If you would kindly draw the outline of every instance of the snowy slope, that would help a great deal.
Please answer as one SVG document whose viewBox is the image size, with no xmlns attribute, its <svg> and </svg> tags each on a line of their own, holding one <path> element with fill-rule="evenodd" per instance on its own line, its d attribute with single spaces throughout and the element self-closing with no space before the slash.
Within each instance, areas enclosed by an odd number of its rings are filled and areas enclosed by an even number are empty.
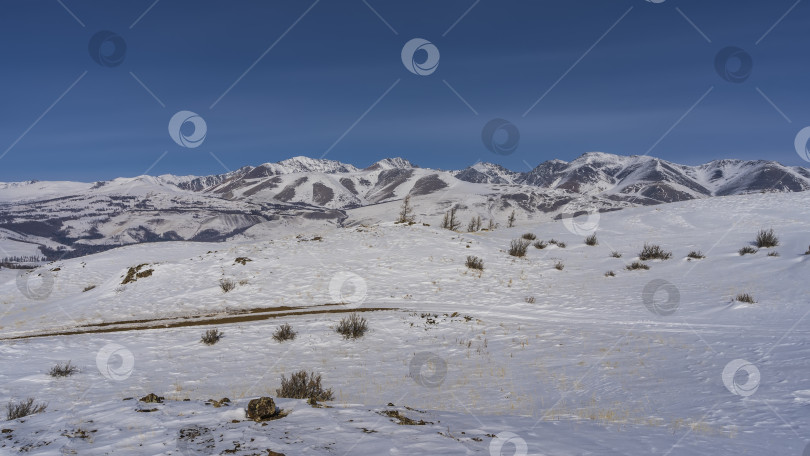
<svg viewBox="0 0 810 456">
<path fill-rule="evenodd" d="M 0 451 L 51 454 L 267 454 L 267 450 L 285 454 L 495 454 L 502 443 L 506 455 L 525 444 L 526 454 L 580 455 L 589 454 L 801 454 L 810 425 L 808 317 L 810 257 L 810 196 L 807 192 L 719 197 L 599 214 L 596 232 L 600 244 L 591 248 L 562 221 L 524 221 L 518 228 L 464 234 L 421 225 L 322 226 L 308 235 L 230 241 L 217 245 L 183 242 L 133 245 L 45 266 L 28 278 L 30 290 L 52 277 L 54 286 L 43 300 L 27 299 L 18 289 L 14 272 L 0 270 L 0 404 L 30 396 L 49 403 L 46 412 L 22 420 L 4 422 Z M 265 426 L 245 420 L 243 409 L 251 398 L 273 394 L 281 377 L 299 369 L 319 371 L 336 395 L 329 408 L 312 408 L 303 401 L 279 399 L 279 406 L 292 413 Z M 362 311 L 372 331 L 357 341 L 344 341 L 334 331 L 340 312 Z M 526 258 L 511 258 L 504 250 L 525 231 L 567 243 L 567 247 L 530 248 Z M 746 377 L 724 381 L 723 369 L 738 358 L 750 362 L 760 375 L 753 395 L 739 395 Z M 646 241 L 672 252 L 672 259 L 647 261 L 650 270 L 626 271 Z M 737 249 L 750 244 L 759 228 L 775 228 L 781 245 L 740 257 Z M 65 379 L 50 378 L 46 372 L 57 362 L 71 359 L 81 371 Z M 268 336 L 285 321 L 299 332 L 297 339 L 280 345 Z M 200 332 L 215 326 L 226 334 L 214 347 L 199 343 Z M 121 286 L 129 267 L 144 264 L 152 275 Z M 425 425 L 400 425 L 380 412 L 393 409 Z M 467 254 L 484 259 L 483 273 L 464 267 Z M 164 404 L 137 403 L 137 398 L 151 392 L 167 397 Z M 670 296 L 665 290 L 678 291 L 673 314 L 662 315 Z M 756 304 L 737 303 L 732 298 L 743 291 L 754 295 Z M 217 284 L 224 277 L 241 284 L 224 294 Z M 206 400 L 230 397 L 233 405 L 214 409 Z M 191 442 L 179 435 L 194 425 L 202 436 Z M 686 260 L 691 250 L 702 250 L 705 260 Z M 108 344 L 117 344 L 119 358 L 98 357 L 111 352 Z M 53 332 L 94 331 L 81 334 L 46 335 Z"/>
</svg>

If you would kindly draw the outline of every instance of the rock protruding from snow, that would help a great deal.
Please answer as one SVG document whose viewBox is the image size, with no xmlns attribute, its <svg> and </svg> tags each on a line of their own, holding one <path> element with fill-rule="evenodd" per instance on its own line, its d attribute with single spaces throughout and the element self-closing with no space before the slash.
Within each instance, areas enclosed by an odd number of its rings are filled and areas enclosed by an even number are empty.
<svg viewBox="0 0 810 456">
<path fill-rule="evenodd" d="M 162 396 L 159 396 L 153 393 L 151 393 L 139 399 L 139 402 L 150 403 L 163 403 L 164 399 L 166 399 Z"/>
<path fill-rule="evenodd" d="M 258 422 L 274 418 L 278 413 L 276 405 L 273 399 L 269 397 L 262 397 L 260 398 L 251 400 L 247 407 L 246 413 L 248 418 Z"/>
</svg>

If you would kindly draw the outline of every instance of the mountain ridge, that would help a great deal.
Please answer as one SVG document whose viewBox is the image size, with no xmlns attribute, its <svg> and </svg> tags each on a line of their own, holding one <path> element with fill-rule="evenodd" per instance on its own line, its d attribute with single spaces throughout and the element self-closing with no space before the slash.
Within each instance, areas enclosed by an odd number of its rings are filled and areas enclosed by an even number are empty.
<svg viewBox="0 0 810 456">
<path fill-rule="evenodd" d="M 32 181 L 0 184 L 0 230 L 38 246 L 47 257 L 84 254 L 132 243 L 182 240 L 201 241 L 220 241 L 238 236 L 272 236 L 280 230 L 370 224 L 393 220 L 404 197 L 411 196 L 419 220 L 438 224 L 447 208 L 456 207 L 462 217 L 478 216 L 501 223 L 515 210 L 521 223 L 559 218 L 571 214 L 760 192 L 793 192 L 810 190 L 810 169 L 784 166 L 774 161 L 723 159 L 696 166 L 682 165 L 648 156 L 623 156 L 591 151 L 571 161 L 549 160 L 526 172 L 513 171 L 496 164 L 480 162 L 460 170 L 423 169 L 403 158 L 384 158 L 365 168 L 339 162 L 299 156 L 210 176 L 140 176 L 88 183 L 61 181 Z"/>
</svg>

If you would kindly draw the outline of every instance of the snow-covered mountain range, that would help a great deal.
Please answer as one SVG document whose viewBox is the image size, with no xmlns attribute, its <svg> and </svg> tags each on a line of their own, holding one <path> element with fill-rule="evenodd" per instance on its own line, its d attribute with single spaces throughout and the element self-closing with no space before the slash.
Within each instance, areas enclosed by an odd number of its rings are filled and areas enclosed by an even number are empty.
<svg viewBox="0 0 810 456">
<path fill-rule="evenodd" d="M 717 160 L 700 166 L 686 166 L 647 156 L 621 156 L 592 151 L 570 162 L 550 160 L 527 172 L 516 172 L 492 163 L 479 163 L 462 170 L 423 169 L 402 158 L 387 158 L 363 169 L 333 160 L 298 157 L 210 176 L 143 176 L 91 183 L 39 181 L 0 183 L 0 238 L 6 254 L 30 254 L 42 251 L 47 257 L 75 256 L 133 243 L 172 240 L 218 241 L 237 236 L 258 236 L 282 226 L 304 229 L 309 225 L 352 225 L 393 219 L 404 196 L 411 195 L 418 220 L 435 224 L 449 207 L 458 207 L 463 217 L 476 216 L 502 223 L 514 209 L 519 220 L 559 218 L 564 212 L 602 211 L 710 197 L 762 192 L 795 192 L 810 189 L 810 169 L 784 166 L 774 161 Z"/>
</svg>

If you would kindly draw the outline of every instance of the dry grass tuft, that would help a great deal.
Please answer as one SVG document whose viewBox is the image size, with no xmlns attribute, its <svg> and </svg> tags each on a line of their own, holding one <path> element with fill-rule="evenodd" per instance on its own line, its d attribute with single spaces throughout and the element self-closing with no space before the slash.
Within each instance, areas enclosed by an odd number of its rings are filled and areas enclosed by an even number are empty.
<svg viewBox="0 0 810 456">
<path fill-rule="evenodd" d="M 649 244 L 645 243 L 643 249 L 639 254 L 639 258 L 641 261 L 645 261 L 653 259 L 667 260 L 671 257 L 672 253 L 663 250 L 659 245 L 653 244 Z"/>
<path fill-rule="evenodd" d="M 292 373 L 289 379 L 282 375 L 281 380 L 281 387 L 276 390 L 277 396 L 281 398 L 306 399 L 313 399 L 316 401 L 331 401 L 334 395 L 331 389 L 324 389 L 321 384 L 322 379 L 320 374 L 308 373 L 304 370 Z"/>
<path fill-rule="evenodd" d="M 74 365 L 71 364 L 71 361 L 67 361 L 66 363 L 59 363 L 53 367 L 52 367 L 48 374 L 52 377 L 67 377 L 74 374 L 74 373 L 78 372 L 78 368 Z"/>
<path fill-rule="evenodd" d="M 483 260 L 475 256 L 467 256 L 466 261 L 465 263 L 468 268 L 473 269 L 480 270 L 484 270 Z"/>
<path fill-rule="evenodd" d="M 510 247 L 508 251 L 509 255 L 516 257 L 525 257 L 527 249 L 529 245 L 529 241 L 524 239 L 516 239 L 511 242 Z"/>
<path fill-rule="evenodd" d="M 201 337 L 201 342 L 207 345 L 213 345 L 220 341 L 224 334 L 217 329 L 210 329 L 205 331 Z"/>
<path fill-rule="evenodd" d="M 281 342 L 289 340 L 294 340 L 297 334 L 292 328 L 289 324 L 285 323 L 278 327 L 272 337 L 278 342 Z"/>
<path fill-rule="evenodd" d="M 768 248 L 775 247 L 779 245 L 779 240 L 775 233 L 773 229 L 761 229 L 756 236 L 755 243 L 758 248 Z"/>
<path fill-rule="evenodd" d="M 226 278 L 222 278 L 219 283 L 220 287 L 224 293 L 229 293 L 227 292 L 231 291 L 236 288 L 237 285 L 235 281 Z"/>
<path fill-rule="evenodd" d="M 29 398 L 25 400 L 21 400 L 18 404 L 12 401 L 7 404 L 7 420 L 13 420 L 42 412 L 47 408 L 47 404 L 36 404 L 34 398 Z"/>
<path fill-rule="evenodd" d="M 748 293 L 740 293 L 735 297 L 735 301 L 752 304 L 756 303 L 755 298 L 754 300 L 753 296 Z"/>
<path fill-rule="evenodd" d="M 356 313 L 352 313 L 347 317 L 342 318 L 337 326 L 336 331 L 347 339 L 356 339 L 362 337 L 368 330 L 368 324 L 367 320 Z"/>
</svg>

